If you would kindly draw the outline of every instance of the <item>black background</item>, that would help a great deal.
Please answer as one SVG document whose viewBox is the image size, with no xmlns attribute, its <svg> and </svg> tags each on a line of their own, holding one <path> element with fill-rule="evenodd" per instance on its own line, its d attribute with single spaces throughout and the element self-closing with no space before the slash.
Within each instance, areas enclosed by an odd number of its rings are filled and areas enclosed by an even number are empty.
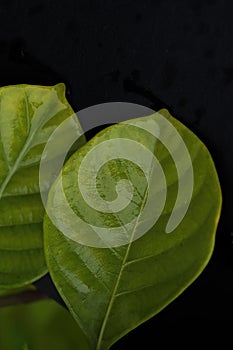
<svg viewBox="0 0 233 350">
<path fill-rule="evenodd" d="M 215 250 L 210 262 L 199 278 L 178 298 L 159 314 L 130 333 L 112 347 L 112 349 L 141 349 L 143 343 L 145 349 L 153 349 L 159 346 L 183 346 L 189 349 L 191 345 L 201 346 L 207 340 L 211 346 L 218 340 L 222 342 L 222 348 L 227 348 L 226 343 L 232 344 L 231 326 L 233 319 L 233 286 L 232 281 L 233 263 L 232 184 L 233 119 L 232 115 L 233 69 L 233 9 L 230 1 L 176 1 L 128 0 L 88 1 L 82 0 L 17 2 L 0 0 L 0 86 L 20 83 L 52 85 L 63 81 L 67 87 L 67 97 L 74 109 L 78 110 L 99 103 L 115 101 L 122 101 L 139 103 L 157 110 L 162 107 L 168 107 L 173 114 L 197 134 L 208 147 L 215 162 L 223 192 L 223 209 L 218 229 Z M 39 287 L 49 294 L 54 295 L 48 277 L 38 282 Z"/>
</svg>

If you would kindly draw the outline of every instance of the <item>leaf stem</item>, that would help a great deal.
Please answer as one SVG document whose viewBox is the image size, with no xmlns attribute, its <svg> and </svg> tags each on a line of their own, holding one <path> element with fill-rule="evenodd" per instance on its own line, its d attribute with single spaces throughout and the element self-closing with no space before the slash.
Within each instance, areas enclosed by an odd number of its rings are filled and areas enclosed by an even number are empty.
<svg viewBox="0 0 233 350">
<path fill-rule="evenodd" d="M 0 297 L 0 307 L 12 306 L 15 305 L 22 304 L 26 304 L 31 302 L 40 301 L 38 300 L 48 299 L 49 297 L 37 290 L 30 290 L 28 291 L 23 291 L 16 294 L 11 294 L 3 296 Z"/>
</svg>

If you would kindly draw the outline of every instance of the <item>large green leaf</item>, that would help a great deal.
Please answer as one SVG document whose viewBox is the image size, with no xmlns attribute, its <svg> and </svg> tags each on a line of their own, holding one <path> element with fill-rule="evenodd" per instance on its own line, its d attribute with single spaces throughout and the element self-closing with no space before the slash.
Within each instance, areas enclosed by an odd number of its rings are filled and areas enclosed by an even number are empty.
<svg viewBox="0 0 233 350">
<path fill-rule="evenodd" d="M 69 117 L 74 113 L 65 98 L 65 87 L 62 83 L 55 86 L 49 87 L 26 85 L 9 86 L 0 88 L 0 288 L 9 288 L 20 287 L 33 281 L 44 274 L 47 270 L 43 252 L 42 225 L 44 210 L 40 197 L 39 188 L 39 164 L 44 146 L 51 134 L 62 121 Z"/>
<path fill-rule="evenodd" d="M 49 270 L 57 288 L 89 342 L 90 349 L 107 349 L 118 339 L 141 323 L 156 314 L 188 287 L 208 263 L 214 247 L 215 233 L 221 206 L 221 191 L 215 167 L 210 155 L 204 144 L 188 129 L 172 117 L 165 109 L 148 117 L 140 118 L 115 125 L 105 129 L 74 154 L 65 165 L 62 172 L 50 191 L 47 210 L 49 214 L 45 218 L 44 224 L 46 257 Z M 164 176 L 158 164 L 149 157 L 150 151 L 156 156 L 163 170 Z M 167 187 L 166 202 L 163 208 L 165 178 Z M 142 170 L 144 160 L 147 164 L 147 172 Z M 152 201 L 148 207 L 146 203 L 151 195 Z M 133 227 L 127 226 L 129 222 L 133 222 Z M 157 222 L 153 223 L 153 217 L 158 218 Z M 148 210 L 147 215 L 143 214 L 144 209 Z"/>
</svg>

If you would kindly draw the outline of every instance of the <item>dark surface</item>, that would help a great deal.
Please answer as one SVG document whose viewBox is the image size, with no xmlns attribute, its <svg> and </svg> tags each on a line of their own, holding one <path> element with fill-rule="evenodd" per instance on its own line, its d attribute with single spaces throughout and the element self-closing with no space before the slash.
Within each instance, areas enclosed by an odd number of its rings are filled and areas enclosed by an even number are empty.
<svg viewBox="0 0 233 350">
<path fill-rule="evenodd" d="M 51 85 L 61 81 L 67 84 L 67 96 L 74 109 L 78 110 L 99 103 L 114 101 L 126 101 L 145 105 L 156 110 L 167 105 L 175 116 L 194 131 L 204 142 L 210 150 L 218 171 L 223 193 L 223 209 L 217 233 L 217 241 L 213 257 L 202 275 L 176 300 L 159 314 L 130 333 L 111 348 L 113 349 L 130 349 L 135 341 L 134 349 L 140 349 L 141 343 L 146 341 L 148 349 L 155 349 L 160 341 L 163 347 L 187 345 L 184 335 L 188 334 L 191 343 L 200 346 L 205 341 L 232 341 L 229 328 L 233 321 L 233 287 L 232 280 L 233 264 L 232 185 L 233 119 L 232 115 L 233 69 L 233 11 L 230 1 L 165 1 L 146 0 L 140 1 L 122 0 L 95 1 L 33 1 L 29 3 L 12 1 L 1 1 L 0 6 L 0 85 L 24 83 Z M 56 298 L 48 277 L 38 282 L 41 289 Z M 220 336 L 222 325 L 225 332 Z"/>
</svg>

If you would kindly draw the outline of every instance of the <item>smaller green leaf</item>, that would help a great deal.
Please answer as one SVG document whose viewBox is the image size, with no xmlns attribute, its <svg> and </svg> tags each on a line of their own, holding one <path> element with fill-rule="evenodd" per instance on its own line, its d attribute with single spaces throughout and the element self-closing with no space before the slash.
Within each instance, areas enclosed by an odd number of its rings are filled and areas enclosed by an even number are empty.
<svg viewBox="0 0 233 350">
<path fill-rule="evenodd" d="M 60 350 L 87 350 L 88 348 L 82 335 L 82 334 L 77 327 L 77 325 L 68 311 L 53 300 L 48 299 L 28 304 L 23 304 L 0 309 L 0 349 L 5 350 L 22 350 L 22 346 L 27 346 L 29 350 L 49 350 L 53 349 Z"/>
<path fill-rule="evenodd" d="M 65 97 L 65 87 L 63 83 L 51 87 L 28 85 L 21 85 L 9 86 L 0 88 L 0 288 L 14 288 L 26 285 L 36 280 L 47 272 L 43 249 L 42 225 L 44 210 L 40 195 L 39 180 L 39 164 L 44 147 L 50 136 L 57 127 L 74 113 Z"/>
</svg>

